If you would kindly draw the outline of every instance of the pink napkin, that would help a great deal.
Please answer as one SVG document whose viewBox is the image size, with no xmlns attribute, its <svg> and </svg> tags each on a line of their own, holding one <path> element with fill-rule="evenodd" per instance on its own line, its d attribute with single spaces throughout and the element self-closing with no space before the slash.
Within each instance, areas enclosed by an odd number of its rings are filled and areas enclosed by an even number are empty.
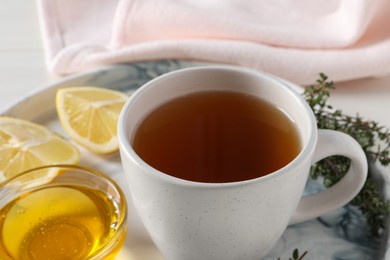
<svg viewBox="0 0 390 260">
<path fill-rule="evenodd" d="M 382 76 L 390 74 L 390 0 L 334 0 L 324 1 L 302 0 L 256 0 L 252 1 L 232 0 L 58 0 L 37 0 L 48 68 L 55 73 L 68 74 L 109 64 L 164 59 L 181 59 L 240 65 L 266 71 L 300 84 L 310 84 L 317 78 L 319 72 L 323 72 L 336 81 L 341 81 L 373 76 Z"/>
</svg>

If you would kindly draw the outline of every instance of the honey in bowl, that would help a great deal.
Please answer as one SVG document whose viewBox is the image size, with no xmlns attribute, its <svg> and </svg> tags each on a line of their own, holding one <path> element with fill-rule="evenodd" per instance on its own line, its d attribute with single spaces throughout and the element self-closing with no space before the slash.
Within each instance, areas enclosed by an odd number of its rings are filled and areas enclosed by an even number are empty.
<svg viewBox="0 0 390 260">
<path fill-rule="evenodd" d="M 104 176 L 79 168 L 69 168 L 64 171 L 63 167 L 59 167 L 58 175 L 48 182 L 42 182 L 32 187 L 35 182 L 27 183 L 26 178 L 31 172 L 20 175 L 19 181 L 13 179 L 4 190 L 4 194 L 8 190 L 15 196 L 3 206 L 5 195 L 0 195 L 1 206 L 0 215 L 0 232 L 2 238 L 0 244 L 0 257 L 15 259 L 102 259 L 113 258 L 123 244 L 126 233 L 126 206 L 122 193 L 117 186 Z M 19 184 L 23 185 L 19 189 L 24 190 L 16 192 L 14 186 Z"/>
</svg>

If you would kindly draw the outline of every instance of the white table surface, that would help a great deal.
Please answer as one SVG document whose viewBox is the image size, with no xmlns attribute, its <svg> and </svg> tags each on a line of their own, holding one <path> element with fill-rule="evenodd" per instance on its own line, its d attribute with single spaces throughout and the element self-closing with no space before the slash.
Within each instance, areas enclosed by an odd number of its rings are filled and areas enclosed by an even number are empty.
<svg viewBox="0 0 390 260">
<path fill-rule="evenodd" d="M 34 0 L 20 1 L 0 0 L 0 107 L 0 111 L 13 104 L 19 99 L 49 84 L 59 78 L 48 71 L 45 65 L 45 61 L 36 9 L 36 4 Z M 336 107 L 352 115 L 359 113 L 362 117 L 373 119 L 390 128 L 390 75 L 386 77 L 374 79 L 366 79 L 336 84 L 337 89 L 331 93 L 331 103 Z"/>
</svg>

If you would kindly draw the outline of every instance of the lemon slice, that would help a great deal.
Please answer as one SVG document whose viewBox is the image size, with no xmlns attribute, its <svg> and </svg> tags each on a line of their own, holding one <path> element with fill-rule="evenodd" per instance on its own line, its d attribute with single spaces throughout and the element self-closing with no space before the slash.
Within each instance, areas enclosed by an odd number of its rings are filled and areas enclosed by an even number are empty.
<svg viewBox="0 0 390 260">
<path fill-rule="evenodd" d="M 120 112 L 124 104 L 128 98 L 126 94 L 116 91 L 103 88 L 84 86 L 79 87 L 74 87 L 58 89 L 56 99 L 56 107 L 62 126 L 69 136 L 77 143 L 94 152 L 104 154 L 118 150 L 117 127 L 117 123 Z"/>
<path fill-rule="evenodd" d="M 80 154 L 77 148 L 70 143 L 61 136 L 53 132 L 44 126 L 20 119 L 8 117 L 0 117 L 0 182 L 17 174 L 39 166 L 51 164 L 72 164 L 78 162 L 80 158 Z"/>
</svg>

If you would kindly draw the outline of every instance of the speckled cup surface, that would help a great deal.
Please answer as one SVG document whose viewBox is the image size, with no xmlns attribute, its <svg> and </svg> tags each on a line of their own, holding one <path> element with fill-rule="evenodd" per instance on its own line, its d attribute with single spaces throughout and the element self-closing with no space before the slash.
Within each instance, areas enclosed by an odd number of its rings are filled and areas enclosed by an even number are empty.
<svg viewBox="0 0 390 260">
<path fill-rule="evenodd" d="M 365 156 L 360 146 L 353 138 L 338 132 L 326 130 L 317 130 L 314 115 L 306 102 L 296 90 L 297 86 L 266 73 L 232 66 L 204 66 L 174 71 L 158 77 L 144 85 L 133 94 L 123 108 L 118 124 L 118 133 L 121 157 L 132 199 L 144 225 L 162 254 L 169 260 L 207 259 L 261 259 L 272 248 L 288 225 L 314 218 L 342 206 L 350 201 L 361 190 L 367 175 L 367 164 Z M 171 99 L 192 93 L 207 90 L 222 90 L 237 91 L 254 95 L 264 98 L 287 112 L 294 122 L 298 130 L 302 145 L 299 155 L 286 166 L 268 175 L 254 179 L 237 182 L 223 183 L 201 183 L 189 181 L 170 176 L 147 165 L 134 151 L 131 144 L 138 126 L 150 112 Z M 334 154 L 347 156 L 353 161 L 350 169 L 343 179 L 330 189 L 311 195 L 302 196 L 310 167 L 316 161 Z"/>
</svg>

